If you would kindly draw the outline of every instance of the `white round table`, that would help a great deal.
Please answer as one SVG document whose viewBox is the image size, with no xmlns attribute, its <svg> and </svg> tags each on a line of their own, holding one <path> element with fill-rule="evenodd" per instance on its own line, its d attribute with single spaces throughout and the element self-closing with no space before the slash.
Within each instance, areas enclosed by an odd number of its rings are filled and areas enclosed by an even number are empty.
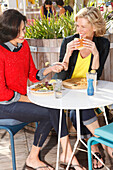
<svg viewBox="0 0 113 170">
<path fill-rule="evenodd" d="M 82 109 L 87 109 L 99 107 L 110 105 L 113 103 L 113 82 L 99 80 L 97 84 L 97 86 L 95 94 L 92 96 L 88 96 L 87 93 L 87 89 L 79 90 L 70 89 L 66 89 L 62 90 L 63 92 L 63 97 L 60 99 L 56 99 L 54 95 L 38 95 L 31 93 L 28 89 L 28 97 L 30 101 L 36 104 L 44 107 L 60 109 L 60 116 L 59 125 L 58 144 L 57 157 L 56 170 L 58 170 L 59 151 L 60 145 L 60 137 L 61 127 L 62 113 L 62 109 L 74 109 L 76 110 L 77 122 L 77 140 L 75 144 L 73 153 L 74 153 L 80 139 L 80 141 L 82 141 L 80 135 L 80 119 L 79 110 Z M 70 159 L 69 164 L 71 161 Z M 106 121 L 107 123 L 107 118 Z M 68 170 L 68 167 L 67 168 Z"/>
<path fill-rule="evenodd" d="M 61 99 L 57 99 L 53 96 L 55 95 L 36 95 L 32 93 L 28 92 L 28 98 L 34 103 L 44 107 L 54 108 L 61 109 L 87 109 L 92 108 L 109 105 L 113 103 L 113 82 L 111 82 L 99 80 L 97 85 L 97 89 L 94 95 L 93 96 L 89 96 L 87 95 L 87 91 L 86 89 L 80 90 L 67 89 L 63 90 L 63 96 Z"/>
</svg>

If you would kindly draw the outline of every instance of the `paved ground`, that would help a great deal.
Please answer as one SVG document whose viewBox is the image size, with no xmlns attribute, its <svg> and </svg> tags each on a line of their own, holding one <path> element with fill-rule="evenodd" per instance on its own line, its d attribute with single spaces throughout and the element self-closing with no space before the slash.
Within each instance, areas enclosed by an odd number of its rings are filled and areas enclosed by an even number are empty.
<svg viewBox="0 0 113 170">
<path fill-rule="evenodd" d="M 27 126 L 27 129 L 24 129 L 19 132 L 15 135 L 15 144 L 16 154 L 17 166 L 17 170 L 23 170 L 24 165 L 27 157 L 31 148 L 33 141 L 34 131 L 35 130 L 30 127 L 29 129 Z M 0 140 L 0 170 L 12 170 L 11 157 L 10 147 L 10 143 L 8 134 L 3 135 L 5 131 L 0 130 L 0 138 L 3 138 L 1 139 Z M 48 136 L 48 137 L 42 149 L 41 154 L 41 159 L 45 161 L 49 164 L 51 164 L 54 168 L 56 163 L 57 143 L 57 137 L 54 132 L 53 135 Z M 82 152 L 77 150 L 76 153 L 75 153 L 81 165 L 85 166 L 86 168 L 87 169 L 88 169 L 87 164 L 87 152 Z M 111 159 L 107 153 L 101 148 L 102 154 L 104 156 L 106 165 L 112 170 L 113 170 L 113 159 Z M 70 139 L 72 147 L 73 147 L 76 140 L 76 134 L 70 136 Z M 85 149 L 80 142 L 78 147 Z M 105 168 L 101 169 L 103 170 L 107 169 Z M 59 170 L 61 169 L 60 167 Z"/>
</svg>

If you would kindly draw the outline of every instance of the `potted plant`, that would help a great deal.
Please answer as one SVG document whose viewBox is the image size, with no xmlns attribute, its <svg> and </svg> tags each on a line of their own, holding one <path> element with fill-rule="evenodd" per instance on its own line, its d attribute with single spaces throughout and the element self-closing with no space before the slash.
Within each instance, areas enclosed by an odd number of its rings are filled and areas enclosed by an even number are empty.
<svg viewBox="0 0 113 170">
<path fill-rule="evenodd" d="M 74 15 L 72 14 L 71 16 L 67 15 L 66 16 L 64 15 L 59 17 L 51 16 L 51 18 L 50 20 L 47 16 L 47 18 L 42 18 L 41 20 L 37 19 L 32 20 L 30 24 L 28 26 L 27 24 L 26 31 L 26 38 L 44 39 L 50 39 L 61 38 L 74 34 L 76 30 L 75 31 L 74 20 Z"/>
</svg>

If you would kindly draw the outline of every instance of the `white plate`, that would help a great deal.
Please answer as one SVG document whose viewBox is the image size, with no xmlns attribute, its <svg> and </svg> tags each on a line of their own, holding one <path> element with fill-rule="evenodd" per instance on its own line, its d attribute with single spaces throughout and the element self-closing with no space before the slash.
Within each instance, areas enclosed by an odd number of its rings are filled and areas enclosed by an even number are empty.
<svg viewBox="0 0 113 170">
<path fill-rule="evenodd" d="M 39 95 L 44 94 L 53 94 L 55 92 L 53 90 L 41 91 L 37 90 L 37 91 L 32 90 L 32 87 L 33 89 L 36 85 L 40 84 L 38 83 L 39 84 L 35 84 L 29 87 L 29 91 L 34 94 L 41 94 Z"/>
</svg>

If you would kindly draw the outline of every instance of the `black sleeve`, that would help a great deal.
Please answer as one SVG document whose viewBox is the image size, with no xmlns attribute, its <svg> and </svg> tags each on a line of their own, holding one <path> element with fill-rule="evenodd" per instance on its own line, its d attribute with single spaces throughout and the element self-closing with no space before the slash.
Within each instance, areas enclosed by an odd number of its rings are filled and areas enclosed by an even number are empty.
<svg viewBox="0 0 113 170">
<path fill-rule="evenodd" d="M 110 43 L 108 39 L 104 38 L 102 42 L 103 43 L 99 45 L 101 46 L 98 47 L 100 47 L 99 52 L 99 63 L 100 65 L 98 70 L 97 71 L 97 79 L 99 79 L 102 74 L 102 73 L 104 66 L 105 63 L 109 53 L 110 47 Z"/>
<path fill-rule="evenodd" d="M 64 38 L 61 45 L 60 52 L 59 61 L 62 62 L 65 55 L 67 46 L 66 39 L 67 38 Z"/>
<path fill-rule="evenodd" d="M 64 38 L 61 45 L 60 51 L 59 62 L 62 62 L 65 55 L 67 46 L 66 39 L 67 38 Z M 68 72 L 63 70 L 64 71 L 62 71 L 59 73 L 55 73 L 55 75 L 51 78 L 56 79 L 60 79 L 65 80 L 67 76 Z"/>
</svg>

